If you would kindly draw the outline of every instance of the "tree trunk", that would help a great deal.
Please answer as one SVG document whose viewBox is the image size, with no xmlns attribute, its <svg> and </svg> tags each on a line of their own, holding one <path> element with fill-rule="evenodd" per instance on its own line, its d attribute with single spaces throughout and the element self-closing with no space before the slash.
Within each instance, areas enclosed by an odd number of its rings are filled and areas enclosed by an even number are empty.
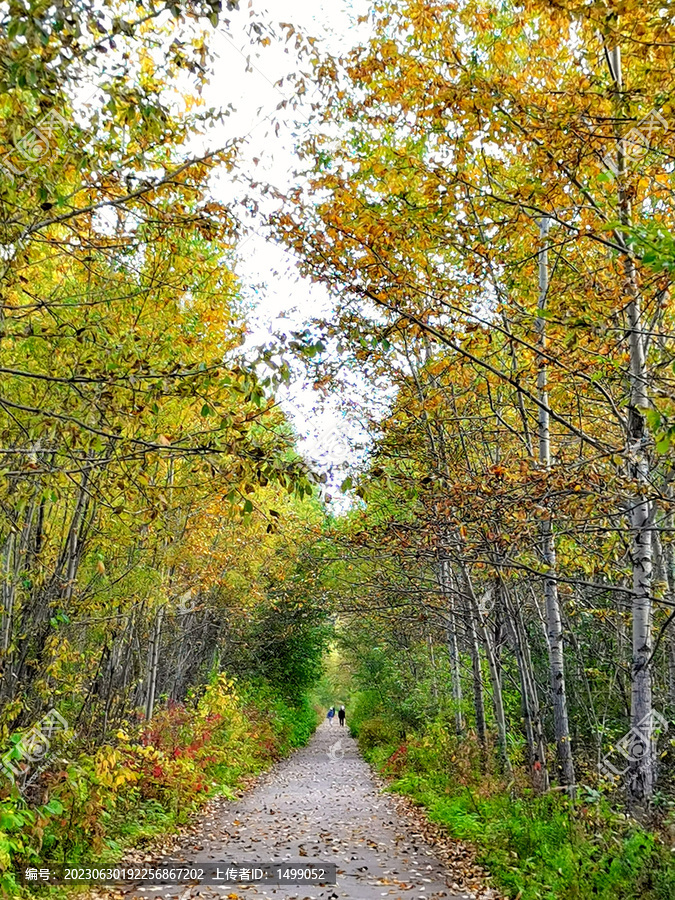
<svg viewBox="0 0 675 900">
<path fill-rule="evenodd" d="M 15 581 L 13 576 L 14 568 L 14 555 L 15 533 L 12 529 L 8 535 L 4 550 L 4 564 L 2 588 L 3 610 L 2 633 L 2 642 L 3 656 L 7 654 L 11 643 L 14 612 Z"/>
<path fill-rule="evenodd" d="M 464 724 L 462 710 L 462 694 L 460 661 L 457 634 L 457 618 L 455 612 L 455 602 L 449 561 L 441 550 L 441 558 L 439 564 L 439 580 L 442 593 L 446 602 L 447 615 L 446 638 L 450 661 L 452 690 L 455 721 L 455 730 L 457 735 L 462 735 L 464 731 Z"/>
<path fill-rule="evenodd" d="M 669 600 L 672 605 L 669 611 L 671 615 L 675 614 L 675 554 L 673 548 L 673 527 L 675 520 L 672 509 L 672 487 L 668 485 L 667 494 L 669 501 L 665 518 L 666 534 L 662 544 L 663 548 L 663 558 L 664 576 L 667 586 Z M 675 717 L 675 622 L 671 621 L 666 636 L 666 640 L 668 667 L 668 701 L 671 717 Z"/>
<path fill-rule="evenodd" d="M 540 538 L 541 554 L 547 569 L 547 574 L 544 579 L 544 591 L 551 689 L 557 757 L 560 782 L 573 795 L 575 786 L 575 775 L 570 736 L 565 676 L 563 631 L 557 584 L 557 560 L 550 513 L 548 509 L 546 514 L 540 521 Z M 548 409 L 547 370 L 545 358 L 546 344 L 546 326 L 544 317 L 539 315 L 537 321 L 540 351 L 537 380 L 538 398 L 541 402 L 538 411 L 539 464 L 546 472 L 551 466 L 550 440 L 550 425 Z M 539 252 L 539 309 L 542 313 L 546 308 L 548 289 L 548 253 L 547 240 L 549 220 L 543 217 L 540 224 L 542 246 Z"/>
<path fill-rule="evenodd" d="M 628 244 L 628 231 L 632 217 L 630 197 L 626 187 L 626 161 L 624 140 L 617 136 L 617 186 L 620 227 L 617 236 L 623 247 L 623 294 L 628 322 L 629 378 L 629 394 L 626 442 L 629 474 L 638 487 L 628 502 L 628 518 L 631 534 L 630 554 L 632 570 L 632 633 L 631 748 L 627 787 L 629 803 L 633 808 L 643 808 L 649 804 L 655 785 L 655 757 L 651 667 L 652 645 L 652 608 L 651 595 L 653 556 L 650 502 L 648 497 L 650 469 L 647 451 L 649 436 L 645 415 L 648 406 L 647 371 L 644 344 L 644 332 L 634 260 Z M 622 75 L 621 47 L 617 45 L 608 54 L 610 72 L 614 82 L 615 118 L 618 129 L 627 114 Z"/>
<path fill-rule="evenodd" d="M 541 714 L 537 689 L 526 633 L 520 610 L 512 600 L 510 593 L 502 582 L 501 590 L 504 601 L 520 678 L 523 717 L 530 758 L 530 771 L 533 787 L 539 793 L 545 793 L 549 787 L 549 781 L 547 765 L 546 745 L 541 718 Z"/>
<path fill-rule="evenodd" d="M 481 667 L 480 650 L 475 621 L 475 616 L 472 606 L 468 604 L 466 610 L 466 615 L 472 664 L 473 688 L 473 697 L 476 731 L 481 749 L 483 766 L 485 766 L 487 759 L 487 748 L 484 692 Z"/>
<path fill-rule="evenodd" d="M 497 730 L 500 755 L 505 773 L 512 779 L 513 772 L 508 752 L 508 745 L 506 719 L 504 710 L 502 690 L 491 635 L 484 618 L 480 613 L 479 606 L 470 575 L 466 566 L 460 556 L 459 562 L 466 593 L 470 601 L 482 639 L 488 664 L 493 697 L 493 705 Z"/>
<path fill-rule="evenodd" d="M 156 613 L 153 633 L 149 649 L 148 686 L 145 710 L 146 720 L 150 721 L 152 717 L 154 709 L 157 680 L 163 612 L 163 608 L 160 608 Z"/>
</svg>

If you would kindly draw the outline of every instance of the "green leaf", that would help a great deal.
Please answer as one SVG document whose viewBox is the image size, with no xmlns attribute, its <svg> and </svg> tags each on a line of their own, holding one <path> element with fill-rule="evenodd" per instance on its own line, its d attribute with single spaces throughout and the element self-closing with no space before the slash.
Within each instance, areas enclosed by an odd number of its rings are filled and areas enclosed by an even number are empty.
<svg viewBox="0 0 675 900">
<path fill-rule="evenodd" d="M 43 810 L 48 812 L 54 815 L 58 815 L 63 812 L 64 808 L 58 799 L 52 798 L 49 802 L 42 807 Z"/>
<path fill-rule="evenodd" d="M 671 435 L 668 431 L 658 437 L 656 441 L 656 449 L 658 453 L 663 454 L 667 453 L 669 449 L 671 442 Z"/>
<path fill-rule="evenodd" d="M 660 428 L 662 421 L 659 411 L 653 408 L 650 408 L 645 411 L 645 417 L 650 428 L 654 431 L 658 430 Z"/>
</svg>

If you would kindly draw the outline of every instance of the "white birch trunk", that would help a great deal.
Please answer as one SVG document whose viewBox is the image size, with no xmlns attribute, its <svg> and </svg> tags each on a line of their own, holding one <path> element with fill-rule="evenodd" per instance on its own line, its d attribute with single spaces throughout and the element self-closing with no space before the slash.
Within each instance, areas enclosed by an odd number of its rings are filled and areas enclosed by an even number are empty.
<svg viewBox="0 0 675 900">
<path fill-rule="evenodd" d="M 148 687 L 145 712 L 147 721 L 151 721 L 154 709 L 157 680 L 160 647 L 161 631 L 163 615 L 163 608 L 160 608 L 157 612 L 155 619 L 153 634 L 149 656 Z"/>
<path fill-rule="evenodd" d="M 575 775 L 569 727 L 565 674 L 563 630 L 557 584 L 557 560 L 549 510 L 547 516 L 540 522 L 540 541 L 542 557 L 547 569 L 544 585 L 547 636 L 555 737 L 560 781 L 570 793 L 574 793 Z M 548 409 L 546 350 L 546 326 L 544 317 L 540 314 L 537 319 L 540 354 L 538 360 L 538 373 L 537 380 L 538 398 L 541 402 L 538 412 L 539 465 L 548 472 L 551 464 L 550 441 L 550 423 Z M 548 251 L 547 242 L 549 219 L 543 218 L 540 227 L 542 246 L 539 252 L 539 309 L 542 313 L 546 306 L 548 290 Z"/>
<path fill-rule="evenodd" d="M 462 710 L 462 693 L 460 663 L 457 635 L 457 620 L 455 610 L 455 605 L 449 560 L 443 554 L 439 563 L 439 580 L 442 593 L 446 602 L 447 614 L 446 639 L 450 660 L 452 691 L 455 720 L 455 730 L 457 735 L 462 735 L 464 731 L 464 724 Z"/>
<path fill-rule="evenodd" d="M 644 344 L 644 330 L 634 261 L 627 244 L 632 215 L 630 199 L 625 187 L 626 177 L 626 160 L 623 139 L 617 140 L 617 183 L 619 214 L 622 228 L 619 236 L 623 245 L 623 290 L 629 327 L 628 344 L 630 365 L 627 434 L 628 471 L 637 488 L 628 502 L 628 519 L 631 533 L 632 603 L 631 733 L 636 738 L 631 756 L 627 787 L 629 803 L 633 808 L 648 805 L 654 790 L 655 766 L 651 665 L 652 645 L 652 573 L 653 561 L 651 505 L 647 495 L 650 475 L 647 451 L 649 436 L 645 415 L 648 406 L 647 373 Z M 625 118 L 621 50 L 617 45 L 609 54 L 610 68 L 615 87 L 615 114 L 617 121 Z"/>
</svg>

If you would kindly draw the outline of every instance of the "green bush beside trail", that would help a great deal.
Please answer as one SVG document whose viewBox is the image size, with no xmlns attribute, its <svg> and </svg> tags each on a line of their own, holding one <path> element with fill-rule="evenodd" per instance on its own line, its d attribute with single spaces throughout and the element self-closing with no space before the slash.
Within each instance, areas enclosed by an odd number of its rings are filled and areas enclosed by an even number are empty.
<svg viewBox="0 0 675 900">
<path fill-rule="evenodd" d="M 453 837 L 469 842 L 477 848 L 479 861 L 490 872 L 495 884 L 508 899 L 531 900 L 675 900 L 675 853 L 672 849 L 675 821 L 672 812 L 664 817 L 661 830 L 647 831 L 625 816 L 614 811 L 600 792 L 582 787 L 575 803 L 555 792 L 536 797 L 525 784 L 508 784 L 498 774 L 482 774 L 479 749 L 472 738 L 457 740 L 447 723 L 436 721 L 402 738 L 397 722 L 372 708 L 365 697 L 356 695 L 352 700 L 354 711 L 350 724 L 367 759 L 390 780 L 391 789 L 409 797 L 424 807 L 430 820 L 444 826 Z"/>
<path fill-rule="evenodd" d="M 58 752 L 48 770 L 40 775 L 40 785 L 49 799 L 41 805 L 26 798 L 7 782 L 0 798 L 0 896 L 19 897 L 22 891 L 11 871 L 20 866 L 44 866 L 58 862 L 108 864 L 119 860 L 127 848 L 148 846 L 155 837 L 170 833 L 183 824 L 213 795 L 235 798 L 235 789 L 293 749 L 307 743 L 316 726 L 316 713 L 305 696 L 294 705 L 264 682 L 240 685 L 224 675 L 215 676 L 200 698 L 186 705 L 176 703 L 158 711 L 151 722 L 118 731 L 115 739 L 94 751 L 60 759 Z"/>
</svg>

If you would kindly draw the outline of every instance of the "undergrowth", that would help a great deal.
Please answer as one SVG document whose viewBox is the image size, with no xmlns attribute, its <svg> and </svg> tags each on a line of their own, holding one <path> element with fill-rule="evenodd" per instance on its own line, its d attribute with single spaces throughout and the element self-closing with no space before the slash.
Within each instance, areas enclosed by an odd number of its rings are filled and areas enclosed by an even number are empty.
<svg viewBox="0 0 675 900">
<path fill-rule="evenodd" d="M 460 743 L 444 724 L 437 722 L 403 739 L 393 723 L 382 716 L 359 720 L 357 715 L 352 727 L 368 760 L 389 779 L 391 788 L 425 807 L 430 820 L 445 827 L 453 837 L 469 842 L 477 848 L 479 861 L 488 870 L 505 897 L 526 900 L 675 900 L 675 820 L 667 817 L 658 831 L 647 831 L 625 815 L 618 813 L 598 791 L 581 787 L 575 803 L 555 792 L 536 797 L 524 784 L 508 784 L 496 774 L 482 774 L 479 748 L 470 738 Z"/>
<path fill-rule="evenodd" d="M 43 772 L 36 787 L 42 795 L 38 804 L 7 782 L 0 793 L 0 894 L 14 898 L 23 894 L 13 872 L 24 866 L 45 866 L 58 863 L 94 862 L 101 865 L 117 862 L 127 848 L 144 846 L 186 822 L 211 796 L 220 795 L 233 799 L 237 787 L 294 748 L 306 743 L 316 726 L 316 714 L 306 698 L 294 707 L 263 682 L 239 686 L 222 674 L 215 678 L 192 707 L 174 703 L 156 713 L 151 722 L 118 731 L 115 740 L 91 752 L 80 752 L 66 760 L 64 753 Z"/>
</svg>

